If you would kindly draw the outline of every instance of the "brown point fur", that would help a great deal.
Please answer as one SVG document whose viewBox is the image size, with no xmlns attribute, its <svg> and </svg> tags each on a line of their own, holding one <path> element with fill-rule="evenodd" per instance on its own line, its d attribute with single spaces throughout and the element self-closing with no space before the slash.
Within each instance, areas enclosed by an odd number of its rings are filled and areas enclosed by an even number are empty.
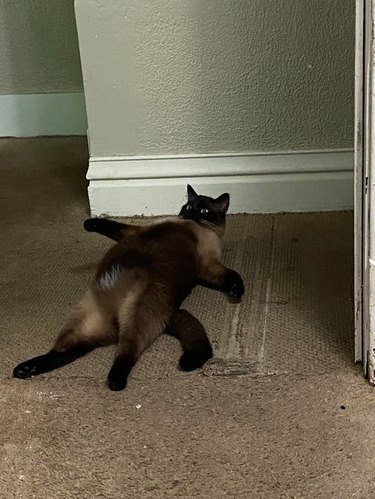
<svg viewBox="0 0 375 499">
<path fill-rule="evenodd" d="M 189 202 L 194 204 L 194 209 L 183 206 L 179 217 L 168 218 L 146 226 L 128 225 L 105 219 L 90 219 L 85 222 L 85 230 L 102 234 L 116 241 L 100 262 L 93 282 L 89 290 L 72 312 L 56 341 L 54 348 L 48 353 L 21 364 L 15 368 L 14 375 L 22 378 L 48 371 L 69 363 L 96 347 L 114 343 L 118 344 L 116 358 L 108 376 L 108 382 L 111 389 L 116 390 L 123 389 L 126 385 L 127 376 L 141 354 L 152 342 L 168 328 L 169 333 L 180 339 L 185 353 L 180 360 L 180 367 L 185 370 L 201 366 L 213 353 L 202 324 L 189 313 L 178 309 L 195 286 L 199 283 L 241 296 L 243 292 L 242 280 L 236 272 L 226 268 L 221 262 L 221 239 L 225 226 L 225 213 L 229 204 L 229 195 L 225 194 L 214 200 L 205 196 L 198 196 L 190 187 Z M 202 206 L 208 207 L 210 215 L 199 217 Z"/>
</svg>

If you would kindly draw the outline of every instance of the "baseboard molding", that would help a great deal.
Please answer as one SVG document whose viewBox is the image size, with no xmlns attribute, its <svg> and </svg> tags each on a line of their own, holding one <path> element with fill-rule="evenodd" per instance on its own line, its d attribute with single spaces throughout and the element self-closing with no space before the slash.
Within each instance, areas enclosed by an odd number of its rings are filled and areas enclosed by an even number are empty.
<svg viewBox="0 0 375 499">
<path fill-rule="evenodd" d="M 82 91 L 77 93 L 57 93 L 35 94 L 9 95 L 0 95 L 0 137 L 22 137 L 45 136 L 68 135 L 85 135 L 87 130 L 87 122 L 84 95 Z"/>
<path fill-rule="evenodd" d="M 228 191 L 231 195 L 230 213 L 259 213 L 332 211 L 353 209 L 353 150 L 339 150 L 308 151 L 273 153 L 223 154 L 180 157 L 175 156 L 163 157 L 91 157 L 87 176 L 91 213 L 95 216 L 123 216 L 174 214 L 185 200 L 186 183 L 191 183 L 199 193 L 215 196 Z"/>
</svg>

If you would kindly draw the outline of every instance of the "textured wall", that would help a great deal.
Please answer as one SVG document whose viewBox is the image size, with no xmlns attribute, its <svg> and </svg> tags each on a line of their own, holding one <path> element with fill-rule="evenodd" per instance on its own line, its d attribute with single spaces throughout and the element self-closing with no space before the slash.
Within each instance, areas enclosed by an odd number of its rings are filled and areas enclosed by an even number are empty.
<svg viewBox="0 0 375 499">
<path fill-rule="evenodd" d="M 138 155 L 204 153 L 208 152 L 337 148 L 352 147 L 353 140 L 354 0 L 145 0 L 76 0 L 80 41 L 87 102 L 92 155 Z"/>
<path fill-rule="evenodd" d="M 44 93 L 49 92 L 69 92 L 82 91 L 82 80 L 74 11 L 74 0 L 0 0 L 0 94 Z"/>
</svg>

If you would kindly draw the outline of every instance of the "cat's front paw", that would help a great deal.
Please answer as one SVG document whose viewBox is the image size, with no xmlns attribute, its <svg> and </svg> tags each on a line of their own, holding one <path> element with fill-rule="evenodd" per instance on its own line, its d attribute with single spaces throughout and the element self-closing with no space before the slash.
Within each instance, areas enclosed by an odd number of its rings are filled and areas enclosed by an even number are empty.
<svg viewBox="0 0 375 499">
<path fill-rule="evenodd" d="M 102 219 L 98 218 L 91 218 L 85 220 L 83 225 L 85 230 L 89 232 L 96 232 L 100 227 Z"/>
<path fill-rule="evenodd" d="M 240 302 L 245 290 L 243 281 L 241 277 L 237 272 L 233 271 L 232 272 L 229 280 L 228 287 L 228 297 L 230 301 L 234 303 L 238 303 Z"/>
</svg>

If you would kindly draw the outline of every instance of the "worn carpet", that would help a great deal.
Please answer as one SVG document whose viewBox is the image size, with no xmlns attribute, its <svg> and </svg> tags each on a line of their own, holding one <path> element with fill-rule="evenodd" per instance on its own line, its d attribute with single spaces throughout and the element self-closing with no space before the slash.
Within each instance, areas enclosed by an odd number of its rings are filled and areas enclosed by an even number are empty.
<svg viewBox="0 0 375 499">
<path fill-rule="evenodd" d="M 224 262 L 240 272 L 246 285 L 246 293 L 240 305 L 229 304 L 222 294 L 198 287 L 185 304 L 204 324 L 214 347 L 215 359 L 205 367 L 204 373 L 210 375 L 237 373 L 261 374 L 299 372 L 306 369 L 323 372 L 352 358 L 352 252 L 352 213 L 336 213 L 229 216 L 224 246 Z M 86 233 L 81 226 L 88 213 L 84 178 L 87 152 L 78 139 L 50 139 L 42 143 L 38 140 L 3 142 L 1 150 L 1 245 L 0 262 L 2 329 L 0 345 L 5 361 L 2 367 L 7 374 L 18 361 L 43 351 L 50 346 L 71 305 L 78 299 L 91 279 L 96 263 L 111 243 L 102 236 Z M 134 371 L 134 378 L 176 375 L 176 364 L 180 351 L 178 341 L 163 336 L 144 356 Z M 105 378 L 113 353 L 112 347 L 95 352 L 61 371 L 61 375 L 82 374 Z"/>
<path fill-rule="evenodd" d="M 358 426 L 364 420 L 371 393 L 353 367 L 352 266 L 352 213 L 283 214 L 229 216 L 224 248 L 224 262 L 242 273 L 247 290 L 241 305 L 229 304 L 222 294 L 202 288 L 196 289 L 185 305 L 204 323 L 215 350 L 215 358 L 200 372 L 185 374 L 176 369 L 180 348 L 177 340 L 163 336 L 146 352 L 132 374 L 126 393 L 112 394 L 103 384 L 113 356 L 112 348 L 102 349 L 54 373 L 25 382 L 11 379 L 12 368 L 19 362 L 49 349 L 70 306 L 78 299 L 90 280 L 97 261 L 111 243 L 102 237 L 84 232 L 81 224 L 88 215 L 85 175 L 87 162 L 87 146 L 82 138 L 6 139 L 0 140 L 0 268 L 1 434 L 0 498 L 56 497 L 347 497 L 349 463 L 355 453 L 357 470 L 367 469 L 356 442 L 342 440 L 349 422 L 343 418 L 348 401 L 363 393 L 362 415 L 356 419 L 358 438 L 365 438 L 366 429 Z M 341 484 L 332 485 L 330 471 Z M 344 386 L 334 387 L 343 382 L 348 384 L 348 398 Z M 342 458 L 342 469 L 333 462 Z M 322 458 L 322 437 L 326 447 Z"/>
</svg>

